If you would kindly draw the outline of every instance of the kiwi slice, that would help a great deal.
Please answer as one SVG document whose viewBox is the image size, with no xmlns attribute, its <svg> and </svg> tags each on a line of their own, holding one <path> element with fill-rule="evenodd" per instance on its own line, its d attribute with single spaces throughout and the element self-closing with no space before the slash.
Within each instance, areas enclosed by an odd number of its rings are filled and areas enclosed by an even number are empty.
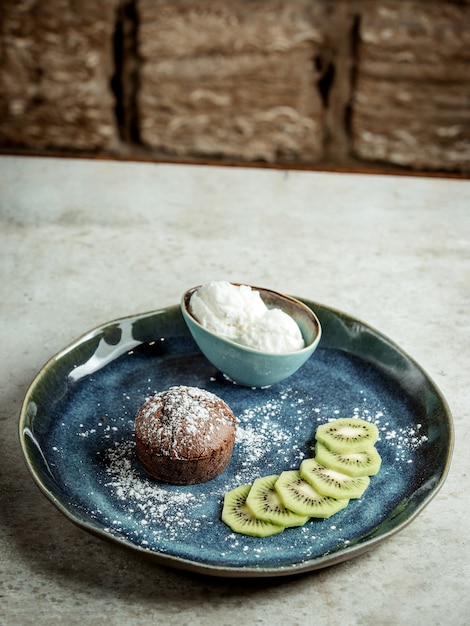
<svg viewBox="0 0 470 626">
<path fill-rule="evenodd" d="M 334 470 L 341 472 L 350 476 L 372 476 L 378 473 L 381 465 L 381 458 L 375 447 L 364 450 L 341 453 L 330 449 L 318 440 L 315 447 L 315 458 L 319 464 Z"/>
<path fill-rule="evenodd" d="M 285 507 L 300 515 L 307 515 L 310 517 L 326 519 L 346 507 L 349 501 L 348 499 L 334 499 L 320 494 L 312 485 L 302 478 L 298 470 L 286 470 L 280 474 L 278 480 L 275 482 L 274 487 Z"/>
<path fill-rule="evenodd" d="M 265 537 L 280 533 L 284 530 L 284 526 L 261 520 L 255 517 L 248 508 L 246 504 L 247 497 L 251 489 L 251 484 L 238 486 L 225 494 L 223 508 L 221 517 L 224 522 L 235 532 L 258 537 Z"/>
<path fill-rule="evenodd" d="M 340 418 L 333 421 L 318 426 L 316 433 L 316 439 L 320 441 L 330 449 L 340 453 L 356 451 L 367 449 L 373 447 L 379 436 L 377 427 L 373 424 L 359 418 Z"/>
<path fill-rule="evenodd" d="M 274 486 L 278 478 L 278 475 L 271 475 L 259 478 L 254 481 L 246 499 L 246 506 L 256 518 L 287 527 L 302 526 L 308 521 L 309 517 L 304 514 L 300 515 L 285 507 Z"/>
<path fill-rule="evenodd" d="M 300 475 L 323 495 L 338 499 L 346 498 L 351 499 L 359 498 L 367 488 L 370 482 L 370 478 L 366 476 L 353 477 L 326 467 L 317 462 L 315 459 L 305 459 L 300 466 Z"/>
</svg>

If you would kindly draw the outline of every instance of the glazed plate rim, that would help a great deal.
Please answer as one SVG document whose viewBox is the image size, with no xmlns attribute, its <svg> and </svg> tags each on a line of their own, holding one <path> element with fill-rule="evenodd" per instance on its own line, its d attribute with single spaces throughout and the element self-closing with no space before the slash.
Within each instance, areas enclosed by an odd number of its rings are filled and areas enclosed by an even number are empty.
<svg viewBox="0 0 470 626">
<path fill-rule="evenodd" d="M 39 371 L 29 386 L 21 407 L 18 428 L 21 448 L 27 468 L 43 495 L 70 521 L 82 529 L 102 539 L 141 555 L 158 564 L 188 571 L 220 577 L 248 578 L 259 577 L 277 577 L 298 574 L 323 568 L 354 558 L 367 551 L 403 529 L 417 517 L 438 492 L 446 480 L 450 467 L 454 443 L 454 432 L 452 416 L 446 400 L 434 382 L 420 365 L 392 340 L 366 323 L 337 309 L 307 299 L 294 296 L 309 306 L 321 318 L 322 328 L 325 320 L 332 321 L 331 338 L 335 341 L 335 326 L 339 329 L 338 345 L 346 352 L 364 357 L 364 346 L 356 346 L 352 340 L 352 349 L 341 347 L 342 341 L 350 342 L 344 333 L 361 334 L 383 344 L 420 374 L 433 393 L 439 405 L 440 419 L 447 430 L 446 453 L 444 463 L 436 470 L 440 476 L 430 491 L 424 495 L 419 503 L 410 514 L 389 527 L 384 531 L 361 543 L 341 548 L 334 552 L 286 565 L 273 567 L 239 566 L 222 566 L 150 550 L 126 538 L 110 534 L 92 518 L 84 519 L 77 515 L 71 503 L 65 502 L 56 496 L 42 478 L 41 471 L 29 449 L 31 432 L 29 425 L 31 419 L 28 408 L 37 387 L 48 373 L 59 365 L 63 357 L 87 341 L 101 334 L 106 329 L 124 322 L 135 322 L 155 318 L 156 323 L 165 314 L 183 319 L 178 304 L 143 313 L 126 316 L 104 323 L 83 334 L 49 359 Z M 325 329 L 323 329 L 323 341 L 325 341 Z M 190 331 L 183 325 L 188 336 Z"/>
</svg>

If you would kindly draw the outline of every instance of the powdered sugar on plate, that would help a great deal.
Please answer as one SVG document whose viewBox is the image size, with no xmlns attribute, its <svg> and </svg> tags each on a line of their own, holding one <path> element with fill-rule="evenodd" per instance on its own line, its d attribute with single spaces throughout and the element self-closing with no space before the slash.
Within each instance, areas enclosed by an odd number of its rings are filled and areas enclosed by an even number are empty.
<svg viewBox="0 0 470 626">
<path fill-rule="evenodd" d="M 159 525 L 169 540 L 176 539 L 180 530 L 195 524 L 187 510 L 196 508 L 198 503 L 195 495 L 189 490 L 172 490 L 144 476 L 136 464 L 134 441 L 115 443 L 114 448 L 109 448 L 105 454 L 106 472 L 107 480 L 103 485 L 121 505 L 127 516 L 138 520 L 138 524 L 134 530 L 134 539 L 143 536 L 142 543 L 146 544 L 145 535 L 148 527 Z"/>
<path fill-rule="evenodd" d="M 219 516 L 223 496 L 229 490 L 241 484 L 251 483 L 256 477 L 298 467 L 303 459 L 311 454 L 314 433 L 319 423 L 338 418 L 340 410 L 324 404 L 320 406 L 312 405 L 313 399 L 290 387 L 284 387 L 276 396 L 272 395 L 265 401 L 243 409 L 238 416 L 237 432 L 233 458 L 227 470 L 216 479 L 202 485 L 180 487 L 158 483 L 144 473 L 137 460 L 129 419 L 121 422 L 125 435 L 97 454 L 103 458 L 104 473 L 101 485 L 128 521 L 132 520 L 125 532 L 121 523 L 109 518 L 107 531 L 118 536 L 124 532 L 143 547 L 157 543 L 164 537 L 166 541 L 184 541 L 189 534 L 194 535 L 203 527 L 220 523 Z M 379 427 L 382 443 L 394 456 L 394 462 L 411 463 L 413 458 L 407 454 L 423 444 L 427 438 L 420 431 L 419 425 L 413 428 L 399 428 L 393 427 L 385 409 L 371 411 L 361 395 L 362 405 L 351 408 L 350 415 L 374 422 Z M 340 532 L 341 528 L 334 525 L 329 529 L 325 526 L 321 533 L 306 529 L 297 531 L 301 535 L 309 534 L 310 541 L 321 542 L 328 532 Z M 115 425 L 78 432 L 79 437 L 97 435 L 98 431 L 103 439 L 120 430 Z M 239 549 L 241 538 L 225 528 L 225 543 L 234 550 Z M 286 411 L 295 417 L 291 421 L 285 421 Z M 260 545 L 257 554 L 264 554 Z"/>
<path fill-rule="evenodd" d="M 286 382 L 266 389 L 250 389 L 235 385 L 218 375 L 186 341 L 173 340 L 170 349 L 159 346 L 156 359 L 153 353 L 133 351 L 76 383 L 63 398 L 50 438 L 49 467 L 66 491 L 69 502 L 102 531 L 125 543 L 158 554 L 228 567 L 255 564 L 275 567 L 317 557 L 351 545 L 395 510 L 409 491 L 419 485 L 426 462 L 427 424 L 422 424 L 405 394 L 371 366 L 340 351 L 318 349 L 316 356 Z M 236 535 L 220 519 L 224 494 L 237 486 L 250 483 L 258 477 L 298 468 L 303 459 L 312 455 L 315 433 L 319 424 L 338 418 L 355 416 L 373 422 L 379 427 L 380 437 L 377 445 L 383 461 L 381 470 L 371 483 L 367 497 L 350 504 L 332 520 L 317 520 L 297 529 L 289 529 L 279 536 L 261 539 Z M 176 384 L 186 384 L 212 392 L 226 402 L 237 418 L 236 439 L 231 460 L 225 471 L 207 483 L 185 486 L 170 485 L 157 482 L 147 475 L 138 462 L 134 440 L 134 422 L 136 414 L 147 398 Z"/>
<path fill-rule="evenodd" d="M 215 480 L 201 485 L 179 487 L 160 483 L 147 476 L 140 467 L 136 457 L 135 444 L 132 438 L 114 442 L 114 446 L 106 448 L 103 455 L 106 480 L 102 485 L 120 505 L 126 514 L 141 520 L 141 524 L 149 528 L 156 527 L 167 536 L 175 538 L 183 530 L 197 530 L 196 518 L 198 509 L 204 508 L 208 499 L 221 500 L 225 492 L 239 484 L 251 482 L 263 472 L 274 471 L 287 462 L 300 463 L 307 453 L 295 439 L 295 432 L 282 421 L 284 402 L 290 397 L 285 391 L 279 401 L 270 400 L 253 408 L 243 410 L 239 416 L 233 458 L 228 470 Z M 88 429 L 85 436 L 91 436 Z M 86 433 L 77 433 L 81 436 Z"/>
</svg>

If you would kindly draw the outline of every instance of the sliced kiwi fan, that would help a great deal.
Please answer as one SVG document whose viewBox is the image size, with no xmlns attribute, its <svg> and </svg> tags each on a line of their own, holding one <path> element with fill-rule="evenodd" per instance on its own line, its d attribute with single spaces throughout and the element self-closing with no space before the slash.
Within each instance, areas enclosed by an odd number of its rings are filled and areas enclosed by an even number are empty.
<svg viewBox="0 0 470 626">
<path fill-rule="evenodd" d="M 271 475 L 258 478 L 251 484 L 239 486 L 225 494 L 221 518 L 234 532 L 259 537 L 265 537 L 282 532 L 285 528 L 304 525 L 311 518 L 328 518 L 346 507 L 351 499 L 361 498 L 370 483 L 370 477 L 380 472 L 381 458 L 375 446 L 379 436 L 378 429 L 374 424 L 358 418 L 341 418 L 318 426 L 316 434 L 315 457 L 303 460 L 298 470 L 287 470 L 278 475 Z"/>
</svg>

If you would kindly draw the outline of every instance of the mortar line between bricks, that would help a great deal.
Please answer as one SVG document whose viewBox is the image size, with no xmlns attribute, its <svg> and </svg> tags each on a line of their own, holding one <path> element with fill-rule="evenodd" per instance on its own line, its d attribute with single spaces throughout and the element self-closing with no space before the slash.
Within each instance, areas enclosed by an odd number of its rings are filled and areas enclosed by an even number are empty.
<svg viewBox="0 0 470 626">
<path fill-rule="evenodd" d="M 349 98 L 349 102 L 345 108 L 345 115 L 344 119 L 345 133 L 348 145 L 347 144 L 348 153 L 352 154 L 352 127 L 353 101 L 356 86 L 359 58 L 358 60 L 359 50 L 359 35 L 361 23 L 361 17 L 359 13 L 353 14 L 353 20 L 351 34 L 351 51 L 350 49 L 351 58 Z"/>
<path fill-rule="evenodd" d="M 112 36 L 113 50 L 114 73 L 111 80 L 111 87 L 115 100 L 115 105 L 114 110 L 118 132 L 121 140 L 125 140 L 125 109 L 123 101 L 122 75 L 123 61 L 123 20 L 122 13 L 123 9 L 120 5 L 116 11 L 113 38 Z"/>
<path fill-rule="evenodd" d="M 118 131 L 121 140 L 129 144 L 140 144 L 139 136 L 137 106 L 138 82 L 138 70 L 139 66 L 137 38 L 138 28 L 138 18 L 135 0 L 124 0 L 117 9 L 116 16 L 115 30 L 113 39 L 115 72 L 111 86 L 116 100 L 115 114 Z"/>
</svg>

